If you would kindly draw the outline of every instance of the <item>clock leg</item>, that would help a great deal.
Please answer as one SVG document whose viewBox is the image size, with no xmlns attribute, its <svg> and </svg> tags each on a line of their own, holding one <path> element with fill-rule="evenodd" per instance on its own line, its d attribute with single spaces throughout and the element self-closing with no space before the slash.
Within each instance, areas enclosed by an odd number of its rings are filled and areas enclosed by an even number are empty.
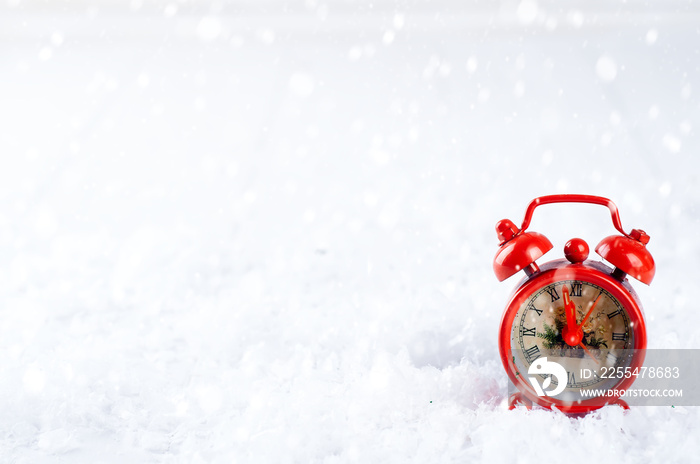
<svg viewBox="0 0 700 464">
<path fill-rule="evenodd" d="M 619 398 L 616 399 L 616 400 L 608 404 L 619 406 L 626 410 L 629 410 L 630 408 L 628 404 L 623 400 Z"/>
<path fill-rule="evenodd" d="M 532 402 L 523 396 L 522 393 L 518 392 L 510 396 L 508 404 L 509 406 L 509 410 L 515 409 L 517 406 L 522 405 L 528 409 L 532 409 Z"/>
</svg>

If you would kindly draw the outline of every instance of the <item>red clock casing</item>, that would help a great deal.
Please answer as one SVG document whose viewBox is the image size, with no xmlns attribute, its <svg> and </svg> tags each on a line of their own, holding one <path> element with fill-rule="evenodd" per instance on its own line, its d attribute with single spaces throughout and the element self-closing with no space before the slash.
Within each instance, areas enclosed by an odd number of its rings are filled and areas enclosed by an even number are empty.
<svg viewBox="0 0 700 464">
<path fill-rule="evenodd" d="M 625 319 L 625 335 L 616 339 L 616 334 L 606 334 L 598 342 L 611 349 L 615 346 L 631 354 L 625 361 L 624 368 L 642 368 L 647 340 L 641 302 L 626 278 L 627 274 L 647 284 L 653 280 L 655 269 L 653 259 L 646 248 L 649 238 L 643 231 L 635 229 L 628 234 L 623 231 L 616 206 L 607 198 L 585 195 L 553 195 L 536 198 L 529 204 L 522 226 L 518 229 L 510 220 L 498 221 L 496 229 L 501 244 L 494 260 L 494 272 L 501 282 L 522 269 L 527 275 L 514 290 L 506 306 L 499 329 L 499 350 L 502 362 L 510 380 L 521 393 L 511 397 L 511 407 L 520 402 L 526 404 L 533 403 L 546 408 L 554 407 L 570 414 L 584 413 L 611 403 L 617 403 L 626 406 L 618 397 L 633 384 L 634 377 L 621 378 L 613 385 L 607 384 L 611 394 L 574 401 L 538 394 L 524 369 L 538 358 L 517 360 L 513 352 L 518 349 L 516 340 L 523 340 L 523 330 L 534 336 L 536 329 L 527 327 L 520 322 L 525 320 L 525 304 L 532 304 L 536 295 L 543 290 L 565 292 L 566 311 L 571 310 L 556 334 L 558 343 L 576 351 L 580 356 L 584 352 L 594 361 L 599 364 L 594 355 L 601 352 L 590 349 L 582 329 L 603 294 L 608 305 L 617 305 Z M 615 228 L 622 234 L 604 238 L 596 248 L 596 252 L 613 265 L 614 269 L 599 262 L 587 260 L 588 246 L 582 239 L 572 239 L 564 249 L 565 259 L 550 261 L 540 267 L 534 262 L 553 247 L 543 234 L 526 231 L 536 207 L 544 204 L 569 202 L 598 204 L 609 208 Z M 596 300 L 569 292 L 576 285 L 600 292 Z M 562 301 L 552 298 L 549 322 L 553 321 L 555 312 L 563 313 Z M 543 312 L 533 307 L 532 321 Z M 604 315 L 598 313 L 598 320 L 608 321 Z M 605 328 L 601 323 L 599 331 L 605 333 Z M 553 330 L 545 324 L 551 336 Z M 540 330 L 536 336 L 544 337 Z M 580 315 L 575 312 L 577 303 Z M 578 329 L 578 337 L 573 335 Z"/>
</svg>

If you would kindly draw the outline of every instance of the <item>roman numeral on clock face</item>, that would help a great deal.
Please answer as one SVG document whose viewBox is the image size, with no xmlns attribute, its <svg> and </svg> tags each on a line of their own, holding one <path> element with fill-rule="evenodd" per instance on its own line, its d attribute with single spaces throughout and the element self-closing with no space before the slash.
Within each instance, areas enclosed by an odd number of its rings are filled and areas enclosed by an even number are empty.
<svg viewBox="0 0 700 464">
<path fill-rule="evenodd" d="M 571 285 L 570 296 L 582 297 L 582 283 L 580 282 L 573 282 Z"/>
<path fill-rule="evenodd" d="M 526 358 L 529 362 L 532 362 L 536 357 L 539 352 L 539 348 L 537 345 L 533 345 L 532 347 L 524 351 Z"/>
<path fill-rule="evenodd" d="M 533 336 L 533 338 L 536 334 L 535 332 L 536 328 L 533 328 L 535 327 L 529 329 L 525 327 L 522 327 L 522 335 L 525 336 Z"/>
<path fill-rule="evenodd" d="M 546 289 L 546 292 L 550 295 L 551 299 L 552 303 L 560 298 L 560 296 L 554 287 L 552 287 L 552 288 Z"/>
<path fill-rule="evenodd" d="M 612 338 L 613 342 L 614 340 L 625 341 L 627 337 L 626 333 L 614 333 L 616 332 L 612 333 Z"/>
<path fill-rule="evenodd" d="M 620 309 L 618 309 L 612 312 L 607 314 L 608 318 L 611 319 L 617 315 L 622 314 Z"/>
<path fill-rule="evenodd" d="M 527 307 L 528 310 L 535 311 L 539 317 L 540 316 L 541 316 L 543 311 L 536 308 L 532 302 L 530 302 Z"/>
</svg>

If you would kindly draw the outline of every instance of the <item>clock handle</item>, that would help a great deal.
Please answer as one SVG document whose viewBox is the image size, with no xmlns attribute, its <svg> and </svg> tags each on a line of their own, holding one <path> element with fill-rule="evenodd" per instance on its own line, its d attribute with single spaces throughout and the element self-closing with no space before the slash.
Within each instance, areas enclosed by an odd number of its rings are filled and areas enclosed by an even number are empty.
<svg viewBox="0 0 700 464">
<path fill-rule="evenodd" d="M 607 207 L 610 211 L 614 228 L 626 237 L 631 237 L 623 230 L 617 206 L 610 199 L 598 196 L 578 194 L 557 194 L 538 197 L 531 201 L 527 208 L 520 232 L 524 232 L 530 224 L 532 216 L 536 207 L 541 205 L 557 203 L 584 203 L 595 204 Z"/>
<path fill-rule="evenodd" d="M 537 271 L 536 260 L 553 248 L 551 242 L 544 236 L 535 232 L 526 232 L 536 207 L 542 205 L 556 203 L 586 203 L 606 206 L 610 211 L 614 228 L 623 235 L 614 235 L 604 238 L 596 248 L 596 253 L 615 266 L 613 275 L 620 280 L 629 275 L 646 284 L 650 284 L 655 274 L 655 264 L 646 246 L 650 238 L 642 229 L 634 229 L 628 234 L 623 230 L 616 205 L 609 199 L 597 196 L 577 194 L 558 194 L 535 198 L 528 206 L 520 229 L 509 219 L 500 220 L 496 225 L 496 230 L 500 243 L 493 265 L 495 274 L 501 282 L 522 269 L 530 276 Z"/>
</svg>

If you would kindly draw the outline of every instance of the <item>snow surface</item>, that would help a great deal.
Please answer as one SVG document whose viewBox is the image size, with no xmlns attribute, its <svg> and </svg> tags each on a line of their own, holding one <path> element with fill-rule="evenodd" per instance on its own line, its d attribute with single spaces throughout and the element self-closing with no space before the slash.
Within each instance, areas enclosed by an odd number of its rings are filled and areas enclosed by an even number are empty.
<svg viewBox="0 0 700 464">
<path fill-rule="evenodd" d="M 601 194 L 617 202 L 625 229 L 642 228 L 649 232 L 658 275 L 650 287 L 634 284 L 645 305 L 651 348 L 700 348 L 700 316 L 692 299 L 698 284 L 700 73 L 698 66 L 700 7 L 690 2 L 404 1 L 126 2 L 10 0 L 0 4 L 0 399 L 0 462 L 35 463 L 519 462 L 689 462 L 699 456 L 699 408 L 641 407 L 624 412 L 613 406 L 578 419 L 547 411 L 505 410 L 506 379 L 497 354 L 496 333 L 505 301 L 517 278 L 498 284 L 490 267 L 497 245 L 493 224 L 506 216 L 518 223 L 532 197 L 559 192 Z M 537 210 L 531 228 L 546 234 L 556 246 L 547 259 L 558 258 L 567 239 L 580 235 L 592 246 L 613 231 L 607 211 L 598 207 L 554 205 Z"/>
</svg>

